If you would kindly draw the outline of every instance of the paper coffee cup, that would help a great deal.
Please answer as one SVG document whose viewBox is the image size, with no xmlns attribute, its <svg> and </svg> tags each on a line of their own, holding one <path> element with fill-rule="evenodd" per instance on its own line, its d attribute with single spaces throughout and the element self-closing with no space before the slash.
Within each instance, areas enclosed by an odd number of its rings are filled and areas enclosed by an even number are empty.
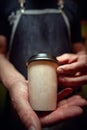
<svg viewBox="0 0 87 130">
<path fill-rule="evenodd" d="M 56 71 L 58 66 L 58 62 L 54 56 L 49 55 L 45 53 L 39 53 L 39 54 L 32 56 L 28 61 L 28 67 L 27 65 L 28 73 L 28 77 L 29 93 L 29 101 L 32 108 L 37 111 L 51 111 L 56 109 L 57 103 L 57 92 L 58 88 L 57 88 L 58 86 L 57 73 Z"/>
</svg>

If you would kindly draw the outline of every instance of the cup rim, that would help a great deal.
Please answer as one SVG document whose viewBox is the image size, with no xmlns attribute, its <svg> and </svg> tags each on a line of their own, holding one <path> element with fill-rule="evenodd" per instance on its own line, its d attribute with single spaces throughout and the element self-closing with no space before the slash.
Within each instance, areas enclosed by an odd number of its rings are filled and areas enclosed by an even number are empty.
<svg viewBox="0 0 87 130">
<path fill-rule="evenodd" d="M 39 53 L 37 54 L 32 56 L 28 59 L 27 64 L 27 65 L 31 63 L 31 62 L 45 60 L 43 61 L 47 61 L 56 62 L 54 63 L 58 64 L 58 61 L 55 56 L 52 55 L 47 53 Z"/>
</svg>

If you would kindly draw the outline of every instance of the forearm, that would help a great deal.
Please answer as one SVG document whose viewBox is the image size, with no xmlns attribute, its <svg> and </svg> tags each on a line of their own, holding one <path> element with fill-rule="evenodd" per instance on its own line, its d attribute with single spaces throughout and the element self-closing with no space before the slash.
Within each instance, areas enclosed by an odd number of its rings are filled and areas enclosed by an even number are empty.
<svg viewBox="0 0 87 130">
<path fill-rule="evenodd" d="M 17 82 L 18 81 L 25 81 L 25 79 L 15 68 L 8 60 L 3 54 L 0 54 L 0 79 L 8 90 L 10 86 L 11 87 L 13 83 Z"/>
</svg>

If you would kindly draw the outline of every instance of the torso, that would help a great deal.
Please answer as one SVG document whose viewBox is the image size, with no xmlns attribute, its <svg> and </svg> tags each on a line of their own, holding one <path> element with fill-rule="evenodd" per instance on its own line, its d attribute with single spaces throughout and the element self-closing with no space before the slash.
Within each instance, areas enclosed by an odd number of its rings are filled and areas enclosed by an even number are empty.
<svg viewBox="0 0 87 130">
<path fill-rule="evenodd" d="M 22 13 L 16 29 L 14 35 L 12 39 L 12 47 L 10 55 L 10 59 L 11 61 L 15 66 L 25 77 L 27 76 L 26 63 L 28 59 L 31 56 L 38 53 L 48 53 L 52 55 L 56 56 L 60 55 L 64 53 L 70 53 L 71 51 L 70 38 L 68 34 L 68 31 L 66 23 L 64 20 L 63 16 L 58 7 L 58 6 L 45 8 L 41 9 L 34 8 L 34 10 L 30 9 L 31 8 L 27 9 L 25 5 L 25 9 L 24 13 Z M 14 18 L 15 14 L 14 13 L 10 13 L 12 14 L 8 17 L 12 20 L 10 21 L 11 23 Z M 18 11 L 18 9 L 16 12 L 17 15 Z M 57 5 L 57 4 L 58 3 L 54 4 Z M 19 8 L 20 10 L 20 7 Z"/>
</svg>

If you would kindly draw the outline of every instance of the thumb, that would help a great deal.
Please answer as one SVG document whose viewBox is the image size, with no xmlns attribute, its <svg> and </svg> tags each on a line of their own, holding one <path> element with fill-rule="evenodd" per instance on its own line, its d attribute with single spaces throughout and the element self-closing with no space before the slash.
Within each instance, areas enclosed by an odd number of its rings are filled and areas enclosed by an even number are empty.
<svg viewBox="0 0 87 130">
<path fill-rule="evenodd" d="M 29 102 L 22 99 L 20 101 L 15 104 L 14 108 L 16 109 L 17 113 L 19 116 L 21 120 L 25 126 L 28 130 L 41 130 L 41 125 L 39 119 L 36 114 L 32 109 L 29 104 Z"/>
<path fill-rule="evenodd" d="M 10 88 L 9 86 L 9 93 L 11 100 L 13 106 L 17 113 L 17 114 L 19 117 L 21 121 L 27 129 L 28 130 L 41 130 L 41 126 L 40 121 L 38 117 L 34 111 L 32 109 L 29 103 L 28 96 L 28 88 L 26 83 L 24 82 L 18 82 L 14 83 Z"/>
</svg>

